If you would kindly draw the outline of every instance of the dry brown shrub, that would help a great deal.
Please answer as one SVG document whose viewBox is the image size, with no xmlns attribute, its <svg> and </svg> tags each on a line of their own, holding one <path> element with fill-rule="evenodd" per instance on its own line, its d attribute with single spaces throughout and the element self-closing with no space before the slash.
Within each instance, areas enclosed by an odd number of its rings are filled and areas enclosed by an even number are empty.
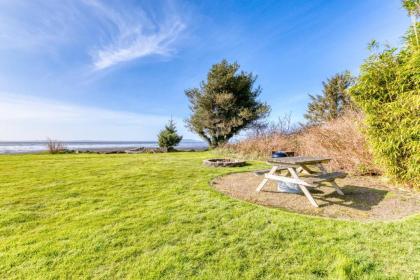
<svg viewBox="0 0 420 280">
<path fill-rule="evenodd" d="M 231 155 L 232 156 L 236 155 L 248 159 L 265 159 L 270 156 L 272 151 L 276 151 L 280 150 L 294 152 L 298 150 L 297 136 L 299 129 L 293 126 L 291 120 L 290 115 L 284 115 L 283 117 L 279 118 L 277 122 L 266 125 L 264 129 L 259 128 L 255 131 L 251 131 L 246 138 L 234 143 L 228 143 L 219 149 L 222 153 Z"/>
<path fill-rule="evenodd" d="M 291 135 L 273 134 L 271 135 L 262 135 L 242 140 L 236 143 L 231 144 L 227 144 L 223 147 L 221 149 L 222 152 L 230 154 L 236 154 L 242 157 L 250 159 L 265 159 L 270 156 L 272 151 L 282 150 L 285 151 L 295 151 L 298 149 L 296 139 L 296 135 Z"/>
<path fill-rule="evenodd" d="M 373 157 L 361 132 L 362 121 L 363 117 L 361 113 L 355 112 L 348 112 L 343 116 L 320 126 L 307 127 L 295 130 L 289 133 L 284 133 L 280 131 L 273 131 L 252 136 L 233 144 L 229 144 L 221 148 L 222 153 L 235 154 L 250 159 L 266 159 L 270 156 L 272 151 L 280 150 L 287 151 L 291 151 L 298 155 L 321 156 L 329 157 L 333 160 L 326 167 L 335 170 L 343 170 L 357 174 L 375 174 L 380 172 L 373 162 Z"/>
<path fill-rule="evenodd" d="M 338 169 L 347 171 L 358 174 L 375 173 L 379 172 L 376 166 L 373 162 L 373 157 L 368 147 L 366 140 L 361 132 L 363 116 L 360 112 L 349 112 L 343 116 L 328 122 L 320 126 L 316 126 L 305 129 L 298 137 L 299 144 L 297 153 L 301 155 L 314 155 L 330 157 L 332 159 L 328 166 L 331 169 Z"/>
<path fill-rule="evenodd" d="M 49 153 L 54 154 L 59 153 L 65 151 L 65 147 L 64 144 L 56 140 L 53 140 L 48 138 L 47 141 L 47 148 Z"/>
</svg>

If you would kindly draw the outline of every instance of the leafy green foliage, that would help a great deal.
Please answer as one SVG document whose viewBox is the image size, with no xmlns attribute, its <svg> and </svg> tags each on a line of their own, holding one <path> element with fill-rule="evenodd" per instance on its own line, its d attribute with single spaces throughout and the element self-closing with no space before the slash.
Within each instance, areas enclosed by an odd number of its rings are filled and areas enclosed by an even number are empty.
<svg viewBox="0 0 420 280">
<path fill-rule="evenodd" d="M 403 6 L 407 11 L 409 16 L 411 17 L 412 23 L 412 34 L 413 32 L 412 40 L 415 40 L 417 47 L 419 47 L 420 43 L 418 28 L 417 23 L 418 19 L 420 16 L 420 0 L 403 0 L 402 2 Z"/>
<path fill-rule="evenodd" d="M 414 15 L 419 16 L 420 14 L 420 0 L 403 0 L 402 3 L 403 6 L 407 11 L 409 15 Z"/>
<path fill-rule="evenodd" d="M 319 279 L 417 279 L 420 268 L 418 244 L 419 244 L 420 215 L 395 222 L 352 222 L 313 217 L 260 206 L 228 197 L 219 193 L 209 186 L 209 181 L 222 174 L 268 168 L 261 163 L 251 162 L 249 166 L 237 168 L 205 168 L 201 160 L 216 156 L 210 152 L 184 153 L 159 154 L 120 154 L 112 155 L 90 154 L 58 155 L 0 155 L 0 279 L 57 279 L 66 278 L 89 279 Z"/>
<path fill-rule="evenodd" d="M 253 88 L 256 78 L 252 73 L 247 73 L 242 71 L 238 73 L 240 66 L 236 63 L 231 64 L 224 60 L 212 66 L 207 77 L 207 81 L 203 81 L 199 88 L 189 89 L 185 92 L 189 100 L 192 114 L 187 121 L 188 127 L 199 135 L 208 142 L 211 147 L 215 147 L 226 142 L 241 130 L 257 124 L 258 120 L 265 117 L 269 112 L 269 105 L 259 102 L 257 99 L 261 91 L 260 87 Z"/>
<path fill-rule="evenodd" d="M 173 120 L 171 119 L 162 131 L 159 133 L 158 138 L 158 143 L 159 147 L 170 148 L 177 145 L 182 140 L 182 136 L 178 135 L 177 133 L 176 126 Z"/>
<path fill-rule="evenodd" d="M 323 82 L 323 91 L 322 95 L 310 95 L 311 101 L 308 106 L 307 112 L 304 116 L 309 122 L 311 124 L 318 124 L 335 119 L 343 114 L 347 108 L 353 107 L 348 90 L 355 80 L 347 70 L 345 72 L 336 74 L 325 82 Z"/>
<path fill-rule="evenodd" d="M 367 125 L 366 134 L 371 145 L 376 159 L 384 168 L 388 175 L 401 182 L 413 185 L 420 183 L 420 50 L 415 38 L 413 29 L 411 29 L 406 37 L 406 45 L 400 50 L 387 47 L 371 55 L 361 67 L 359 79 L 351 91 L 354 101 L 364 110 Z"/>
</svg>

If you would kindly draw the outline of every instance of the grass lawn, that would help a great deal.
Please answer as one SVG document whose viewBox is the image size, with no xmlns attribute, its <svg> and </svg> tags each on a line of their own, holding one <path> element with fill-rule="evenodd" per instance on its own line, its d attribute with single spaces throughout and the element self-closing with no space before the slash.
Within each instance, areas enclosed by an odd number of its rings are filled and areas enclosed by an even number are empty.
<svg viewBox="0 0 420 280">
<path fill-rule="evenodd" d="M 379 223 L 365 223 L 333 220 L 301 215 L 255 205 L 227 197 L 217 192 L 208 184 L 211 179 L 224 173 L 262 168 L 259 162 L 245 167 L 228 169 L 203 167 L 200 161 L 211 156 L 208 152 L 192 153 L 117 155 L 78 154 L 70 155 L 24 155 L 0 156 L 0 278 L 37 278 L 41 279 L 62 278 L 127 278 L 150 279 L 158 278 L 177 279 L 189 278 L 212 279 L 312 279 L 320 278 L 343 279 L 420 279 L 420 214 L 398 222 Z"/>
</svg>

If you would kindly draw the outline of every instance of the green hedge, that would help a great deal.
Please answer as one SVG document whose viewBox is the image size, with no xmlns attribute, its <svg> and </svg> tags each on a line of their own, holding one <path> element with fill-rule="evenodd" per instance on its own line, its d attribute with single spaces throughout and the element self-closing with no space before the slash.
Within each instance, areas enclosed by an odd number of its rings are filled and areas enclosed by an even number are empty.
<svg viewBox="0 0 420 280">
<path fill-rule="evenodd" d="M 399 50 L 389 48 L 373 54 L 367 59 L 361 67 L 360 75 L 356 84 L 351 90 L 351 94 L 355 102 L 361 107 L 365 114 L 367 127 L 365 131 L 377 161 L 384 169 L 387 175 L 395 179 L 399 182 L 418 187 L 420 180 L 420 47 L 414 38 L 413 34 L 406 36 L 406 43 L 403 48 Z"/>
</svg>

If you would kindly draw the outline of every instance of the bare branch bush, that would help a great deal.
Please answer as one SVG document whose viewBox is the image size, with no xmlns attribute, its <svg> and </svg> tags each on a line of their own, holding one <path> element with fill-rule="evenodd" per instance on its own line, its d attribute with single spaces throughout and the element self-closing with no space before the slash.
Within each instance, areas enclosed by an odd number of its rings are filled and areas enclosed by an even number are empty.
<svg viewBox="0 0 420 280">
<path fill-rule="evenodd" d="M 329 157 L 333 159 L 327 166 L 327 168 L 344 170 L 356 174 L 368 174 L 379 173 L 379 170 L 373 162 L 373 157 L 365 139 L 361 132 L 363 128 L 363 115 L 359 112 L 349 111 L 341 117 L 317 126 L 299 126 L 293 125 L 289 115 L 285 115 L 276 122 L 268 125 L 266 129 L 253 134 L 251 133 L 244 139 L 235 143 L 230 143 L 225 145 L 219 149 L 220 152 L 231 156 L 235 155 L 244 158 L 265 160 L 270 156 L 272 151 L 280 150 L 293 152 L 297 155 L 322 156 Z"/>
<path fill-rule="evenodd" d="M 59 141 L 48 138 L 47 141 L 47 148 L 49 153 L 52 154 L 56 154 L 62 152 L 66 149 L 64 145 L 64 144 Z"/>
<path fill-rule="evenodd" d="M 364 128 L 363 119 L 363 113 L 352 111 L 348 111 L 342 116 L 333 120 L 329 121 L 322 125 L 309 127 L 302 133 L 298 136 L 299 148 L 297 153 L 301 155 L 312 155 L 325 156 L 332 159 L 327 166 L 331 169 L 338 169 L 347 171 L 356 174 L 377 174 L 381 172 L 373 161 L 373 156 L 366 140 L 362 132 Z"/>
<path fill-rule="evenodd" d="M 238 142 L 225 144 L 222 148 L 218 149 L 223 153 L 227 153 L 231 155 L 235 154 L 250 159 L 265 159 L 270 155 L 272 151 L 280 150 L 289 151 L 296 151 L 298 148 L 296 138 L 302 128 L 292 123 L 290 114 L 285 114 L 276 121 L 274 122 L 265 123 L 265 125 L 249 131 L 246 138 Z"/>
</svg>

